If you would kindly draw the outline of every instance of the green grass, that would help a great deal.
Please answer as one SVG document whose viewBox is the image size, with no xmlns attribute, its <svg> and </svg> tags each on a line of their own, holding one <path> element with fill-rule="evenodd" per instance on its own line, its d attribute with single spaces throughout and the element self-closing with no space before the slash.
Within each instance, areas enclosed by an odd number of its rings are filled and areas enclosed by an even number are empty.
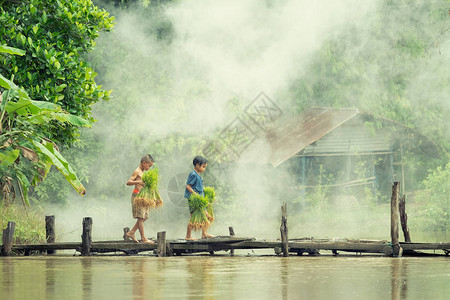
<svg viewBox="0 0 450 300">
<path fill-rule="evenodd" d="M 13 243 L 16 244 L 43 243 L 45 242 L 45 215 L 39 210 L 30 208 L 26 209 L 21 205 L 11 205 L 6 206 L 2 205 L 0 206 L 1 216 L 1 229 L 6 228 L 8 221 L 16 222 Z M 3 235 L 3 230 L 1 230 L 0 235 Z"/>
</svg>

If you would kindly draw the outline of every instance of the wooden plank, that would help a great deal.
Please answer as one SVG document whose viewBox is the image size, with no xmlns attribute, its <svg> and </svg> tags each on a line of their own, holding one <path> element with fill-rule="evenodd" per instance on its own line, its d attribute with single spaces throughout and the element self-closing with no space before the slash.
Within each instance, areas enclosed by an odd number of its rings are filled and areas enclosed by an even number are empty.
<svg viewBox="0 0 450 300">
<path fill-rule="evenodd" d="M 368 243 L 368 242 L 363 243 L 345 242 L 320 242 L 308 241 L 302 242 L 296 241 L 298 242 L 289 242 L 289 248 L 291 252 L 296 252 L 302 249 L 306 249 L 337 250 L 355 252 L 361 252 L 384 253 L 386 247 L 390 247 L 387 242 Z M 282 247 L 282 243 L 273 241 L 245 241 L 230 245 L 235 249 L 252 249 L 271 248 Z"/>
<path fill-rule="evenodd" d="M 401 242 L 400 244 L 404 251 L 405 250 L 450 250 L 450 243 L 406 243 Z"/>
<path fill-rule="evenodd" d="M 313 243 L 315 242 L 307 243 L 301 243 L 295 242 L 297 243 L 290 243 L 290 247 L 293 253 L 295 249 L 306 249 L 329 250 L 341 251 L 356 252 L 384 253 L 390 248 L 390 246 L 386 243 L 359 243 L 337 242 L 327 242 Z"/>
<path fill-rule="evenodd" d="M 250 249 L 269 248 L 273 248 L 277 247 L 281 248 L 281 242 L 271 241 L 265 241 L 247 240 L 249 241 L 244 241 L 235 243 L 230 245 L 233 249 Z"/>
<path fill-rule="evenodd" d="M 30 251 L 35 250 L 39 251 L 56 250 L 66 250 L 81 249 L 81 243 L 79 242 L 65 242 L 63 243 L 41 244 L 33 244 L 21 245 L 15 244 L 17 245 L 12 245 L 12 249 L 15 251 Z"/>
<path fill-rule="evenodd" d="M 243 237 L 223 236 L 217 236 L 213 238 L 208 238 L 190 241 L 180 240 L 174 242 L 178 242 L 190 244 L 200 244 L 204 243 L 213 244 L 230 244 L 242 241 L 251 240 L 255 239 L 252 237 Z"/>
<path fill-rule="evenodd" d="M 356 252 L 364 252 L 383 253 L 385 247 L 390 247 L 386 241 L 325 241 L 321 240 L 317 241 L 311 240 L 306 241 L 294 240 L 290 240 L 289 245 L 291 252 L 295 252 L 299 249 L 311 249 L 334 250 L 338 250 Z M 116 242 L 92 242 L 91 247 L 91 252 L 96 252 L 102 250 L 110 249 L 111 251 L 134 250 L 148 251 L 157 249 L 157 245 L 153 244 L 125 242 L 120 241 Z M 40 251 L 53 250 L 62 250 L 81 249 L 81 242 L 61 242 L 63 243 L 44 244 L 12 245 L 12 251 L 29 251 L 36 250 Z M 219 248 L 234 249 L 256 249 L 281 247 L 281 242 L 277 241 L 261 241 L 249 240 L 231 244 L 213 244 Z M 405 243 L 401 242 L 400 244 L 404 250 L 446 250 L 450 249 L 450 243 Z M 210 250 L 210 245 L 206 244 L 196 244 L 171 241 L 171 248 L 178 250 L 197 250 L 206 252 Z"/>
<path fill-rule="evenodd" d="M 53 215 L 49 215 L 45 216 L 45 221 L 46 235 L 46 239 L 47 243 L 54 243 L 55 241 L 55 216 Z M 47 254 L 52 255 L 50 254 L 55 254 L 55 251 L 53 250 L 47 250 Z"/>
<path fill-rule="evenodd" d="M 123 243 L 125 242 L 117 243 L 101 243 L 93 242 L 91 246 L 92 252 L 96 252 L 96 250 L 115 249 L 119 251 L 126 250 L 144 250 L 148 251 L 157 249 L 157 244 L 137 243 Z M 170 243 L 171 249 L 174 250 L 202 250 L 206 251 L 209 250 L 209 245 L 199 244 L 175 243 Z"/>
<path fill-rule="evenodd" d="M 11 255 L 12 247 L 12 243 L 14 235 L 15 229 L 15 222 L 9 221 L 6 228 L 4 230 L 3 228 L 2 243 L 2 251 L 1 251 L 3 256 L 9 256 Z"/>
<path fill-rule="evenodd" d="M 91 251 L 92 236 L 92 218 L 86 216 L 83 220 L 82 224 L 83 228 L 82 236 L 81 255 L 84 256 L 89 256 Z"/>
</svg>

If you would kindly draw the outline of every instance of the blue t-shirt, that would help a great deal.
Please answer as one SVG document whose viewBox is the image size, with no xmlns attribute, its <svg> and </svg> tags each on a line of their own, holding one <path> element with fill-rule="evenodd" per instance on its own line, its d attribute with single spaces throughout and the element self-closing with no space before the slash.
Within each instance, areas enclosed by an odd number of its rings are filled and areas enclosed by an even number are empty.
<svg viewBox="0 0 450 300">
<path fill-rule="evenodd" d="M 190 185 L 195 192 L 202 196 L 203 196 L 203 180 L 201 176 L 194 170 L 188 175 L 188 177 L 186 183 L 186 185 Z M 191 194 L 186 187 L 184 197 L 188 199 L 190 198 Z"/>
</svg>

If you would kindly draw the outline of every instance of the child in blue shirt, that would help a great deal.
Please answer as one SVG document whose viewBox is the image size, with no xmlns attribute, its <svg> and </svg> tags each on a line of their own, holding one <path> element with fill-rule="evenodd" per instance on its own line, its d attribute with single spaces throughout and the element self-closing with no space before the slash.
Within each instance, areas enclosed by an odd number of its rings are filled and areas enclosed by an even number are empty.
<svg viewBox="0 0 450 300">
<path fill-rule="evenodd" d="M 199 175 L 204 172 L 207 166 L 207 159 L 202 156 L 196 156 L 193 160 L 194 170 L 189 174 L 187 179 L 185 193 L 184 197 L 188 200 L 193 193 L 195 193 L 204 196 L 203 189 L 203 178 Z M 186 240 L 195 240 L 191 236 L 192 227 L 188 221 L 187 229 Z M 207 233 L 207 228 L 202 228 L 202 238 L 210 238 L 215 237 Z M 189 209 L 191 216 L 192 214 L 192 210 L 190 206 Z M 208 217 L 206 210 L 205 211 L 206 216 Z"/>
</svg>

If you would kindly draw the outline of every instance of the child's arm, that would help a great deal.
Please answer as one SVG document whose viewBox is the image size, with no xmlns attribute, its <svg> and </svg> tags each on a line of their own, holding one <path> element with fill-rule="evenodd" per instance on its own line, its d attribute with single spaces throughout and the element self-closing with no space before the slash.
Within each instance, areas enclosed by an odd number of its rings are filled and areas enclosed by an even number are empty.
<svg viewBox="0 0 450 300">
<path fill-rule="evenodd" d="M 192 194 L 197 194 L 191 186 L 192 185 L 187 184 L 186 187 L 187 190 Z"/>
<path fill-rule="evenodd" d="M 127 182 L 126 185 L 131 186 L 131 185 L 135 185 L 135 187 L 141 186 L 140 187 L 142 188 L 144 185 L 144 181 L 143 183 L 142 179 L 138 179 L 139 175 L 140 175 L 138 171 L 136 170 L 135 170 L 132 175 Z"/>
</svg>

